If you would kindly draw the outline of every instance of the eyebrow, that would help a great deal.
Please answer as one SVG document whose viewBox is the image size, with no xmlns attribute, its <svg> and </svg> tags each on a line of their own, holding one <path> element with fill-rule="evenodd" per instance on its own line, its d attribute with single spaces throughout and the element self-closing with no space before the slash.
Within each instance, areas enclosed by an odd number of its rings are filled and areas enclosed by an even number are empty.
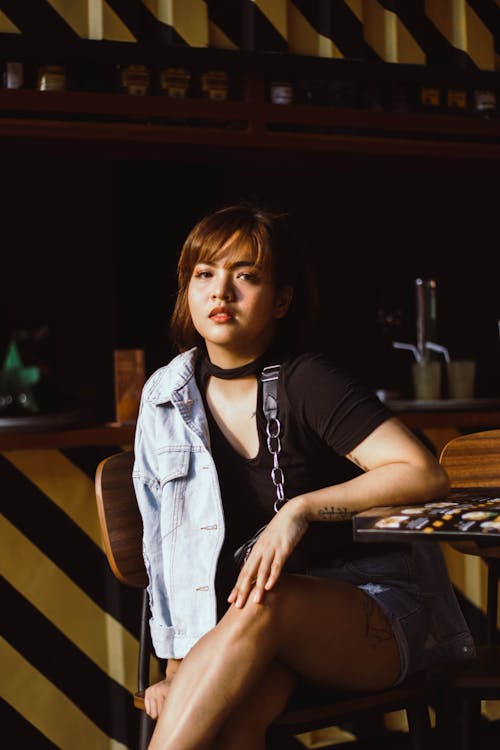
<svg viewBox="0 0 500 750">
<path fill-rule="evenodd" d="M 243 267 L 252 267 L 256 268 L 260 267 L 252 260 L 248 260 L 242 259 L 244 260 L 239 260 L 228 264 L 227 267 L 230 269 L 237 269 Z M 217 265 L 217 263 L 205 260 L 201 260 L 195 265 L 207 265 L 213 267 Z"/>
</svg>

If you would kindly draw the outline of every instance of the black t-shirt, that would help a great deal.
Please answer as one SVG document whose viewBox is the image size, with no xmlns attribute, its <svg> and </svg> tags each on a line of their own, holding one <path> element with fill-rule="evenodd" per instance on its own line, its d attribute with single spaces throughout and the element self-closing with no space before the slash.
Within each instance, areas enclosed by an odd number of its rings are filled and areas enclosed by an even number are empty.
<svg viewBox="0 0 500 750">
<path fill-rule="evenodd" d="M 287 498 L 342 482 L 359 474 L 360 470 L 344 456 L 393 414 L 380 402 L 373 393 L 356 379 L 343 372 L 321 353 L 307 353 L 279 361 L 270 358 L 264 364 L 281 364 L 278 386 L 278 415 L 281 425 L 281 449 L 279 462 L 285 477 L 284 491 Z M 202 364 L 197 370 L 197 378 L 205 403 L 211 442 L 211 449 L 218 473 L 226 526 L 225 540 L 220 558 L 216 585 L 222 608 L 236 575 L 232 553 L 259 528 L 273 517 L 276 492 L 271 476 L 273 461 L 267 447 L 265 418 L 262 407 L 262 383 L 258 387 L 257 421 L 259 448 L 256 458 L 243 458 L 228 442 L 210 412 L 205 399 L 206 379 Z M 319 522 L 311 524 L 306 536 L 311 564 L 323 565 L 333 558 L 359 556 L 352 541 L 352 523 L 348 522 Z M 369 550 L 363 545 L 363 555 Z"/>
</svg>

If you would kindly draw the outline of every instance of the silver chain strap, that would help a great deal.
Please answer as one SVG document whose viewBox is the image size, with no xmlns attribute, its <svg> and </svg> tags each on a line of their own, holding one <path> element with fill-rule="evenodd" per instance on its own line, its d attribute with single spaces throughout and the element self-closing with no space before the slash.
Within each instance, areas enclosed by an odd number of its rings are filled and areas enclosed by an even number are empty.
<svg viewBox="0 0 500 750">
<path fill-rule="evenodd" d="M 280 433 L 281 425 L 279 419 L 275 418 L 267 421 L 266 431 L 267 435 L 267 447 L 273 458 L 273 467 L 271 471 L 271 478 L 276 489 L 276 500 L 274 504 L 274 509 L 276 513 L 286 501 L 284 491 L 285 478 L 282 468 L 279 466 L 278 455 L 281 449 Z"/>
<path fill-rule="evenodd" d="M 279 464 L 278 456 L 281 450 L 281 442 L 280 438 L 281 428 L 281 424 L 277 416 L 277 386 L 279 370 L 279 365 L 265 367 L 262 374 L 262 381 L 264 385 L 264 410 L 267 422 L 266 426 L 267 442 L 267 447 L 273 458 L 273 467 L 271 471 L 271 478 L 276 490 L 276 499 L 274 503 L 274 509 L 276 513 L 287 501 L 284 492 L 285 478 L 284 473 Z"/>
</svg>

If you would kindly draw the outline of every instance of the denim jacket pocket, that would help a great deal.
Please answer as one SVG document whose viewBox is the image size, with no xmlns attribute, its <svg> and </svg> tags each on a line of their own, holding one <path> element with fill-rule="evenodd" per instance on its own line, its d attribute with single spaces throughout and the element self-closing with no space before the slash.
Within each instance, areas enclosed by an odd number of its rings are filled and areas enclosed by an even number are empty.
<svg viewBox="0 0 500 750">
<path fill-rule="evenodd" d="M 157 449 L 158 475 L 161 497 L 161 535 L 163 539 L 170 534 L 181 524 L 190 463 L 190 446 L 168 446 Z"/>
<path fill-rule="evenodd" d="M 189 470 L 190 454 L 190 447 L 181 445 L 177 446 L 168 445 L 157 449 L 158 477 L 161 489 L 168 482 L 186 476 Z"/>
</svg>

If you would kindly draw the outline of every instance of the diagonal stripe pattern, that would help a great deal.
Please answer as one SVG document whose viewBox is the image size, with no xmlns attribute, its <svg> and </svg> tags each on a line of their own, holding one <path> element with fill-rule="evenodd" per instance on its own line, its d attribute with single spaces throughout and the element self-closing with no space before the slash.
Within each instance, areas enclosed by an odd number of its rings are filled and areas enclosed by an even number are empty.
<svg viewBox="0 0 500 750">
<path fill-rule="evenodd" d="M 119 447 L 69 449 L 66 456 L 59 450 L 6 451 L 0 457 L 0 474 L 2 481 L 5 514 L 0 519 L 0 565 L 3 576 L 2 599 L 5 613 L 2 630 L 2 695 L 9 705 L 8 717 L 21 736 L 30 737 L 30 750 L 54 746 L 62 748 L 136 748 L 140 713 L 133 707 L 132 694 L 136 687 L 141 592 L 121 585 L 113 576 L 101 547 L 94 490 L 93 475 L 100 457 L 117 452 Z M 78 731 L 79 739 L 75 740 L 71 727 Z M 31 689 L 37 693 L 36 700 L 31 700 Z"/>
<path fill-rule="evenodd" d="M 495 69 L 500 53 L 500 6 L 496 0 L 413 0 L 407 3 L 396 0 L 171 0 L 167 3 L 162 0 L 81 0 L 72 4 L 61 0 L 32 0 L 29 4 L 8 0 L 0 0 L 1 27 L 12 34 L 18 32 L 28 39 L 65 45 L 69 49 L 83 38 L 133 42 L 139 45 L 164 46 L 222 47 L 237 50 L 300 54 L 360 60 L 366 62 L 377 61 L 447 67 Z"/>
</svg>

